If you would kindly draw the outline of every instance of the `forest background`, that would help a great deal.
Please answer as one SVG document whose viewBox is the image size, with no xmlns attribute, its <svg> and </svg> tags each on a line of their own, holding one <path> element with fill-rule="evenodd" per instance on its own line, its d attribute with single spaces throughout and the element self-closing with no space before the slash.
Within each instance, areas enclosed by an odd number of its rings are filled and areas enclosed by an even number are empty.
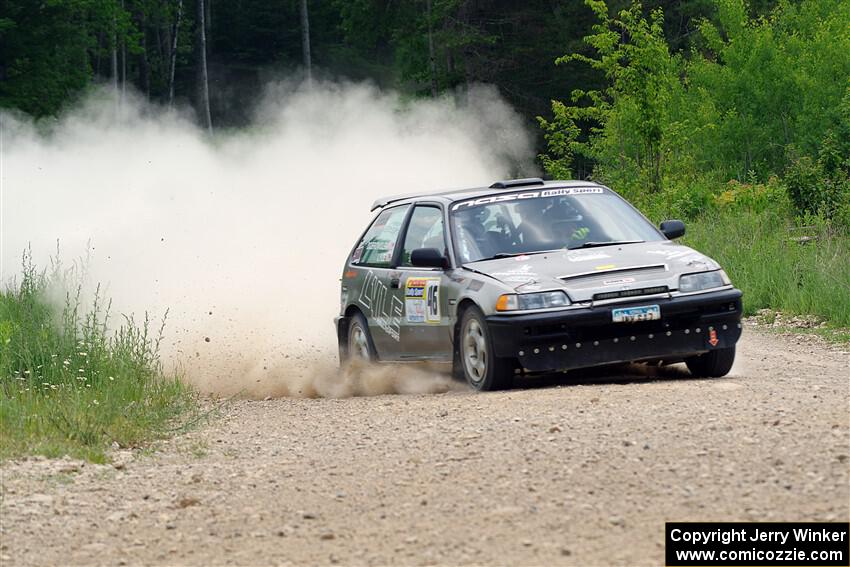
<svg viewBox="0 0 850 567">
<path fill-rule="evenodd" d="M 689 222 L 688 242 L 704 249 L 724 265 L 747 294 L 747 312 L 770 309 L 813 315 L 829 325 L 850 326 L 850 3 L 840 0 L 650 0 L 641 4 L 624 0 L 526 0 L 99 0 L 0 0 L 0 105 L 48 122 L 99 85 L 111 85 L 118 97 L 130 88 L 154 103 L 193 109 L 199 123 L 212 131 L 247 128 L 267 82 L 282 78 L 367 80 L 410 98 L 465 96 L 471 84 L 493 84 L 524 118 L 536 139 L 539 169 L 554 178 L 590 178 L 607 184 L 629 198 L 654 221 L 677 216 Z"/>
</svg>

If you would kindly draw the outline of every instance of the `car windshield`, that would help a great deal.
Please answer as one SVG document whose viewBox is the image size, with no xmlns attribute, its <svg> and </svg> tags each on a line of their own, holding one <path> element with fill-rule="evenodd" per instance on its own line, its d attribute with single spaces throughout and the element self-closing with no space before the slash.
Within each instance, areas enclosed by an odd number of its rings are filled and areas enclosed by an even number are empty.
<svg viewBox="0 0 850 567">
<path fill-rule="evenodd" d="M 451 220 L 457 254 L 462 264 L 506 256 L 564 249 L 601 246 L 617 243 L 663 240 L 662 234 L 618 195 L 599 188 L 563 188 L 519 193 L 499 194 L 456 203 L 452 206 Z"/>
</svg>

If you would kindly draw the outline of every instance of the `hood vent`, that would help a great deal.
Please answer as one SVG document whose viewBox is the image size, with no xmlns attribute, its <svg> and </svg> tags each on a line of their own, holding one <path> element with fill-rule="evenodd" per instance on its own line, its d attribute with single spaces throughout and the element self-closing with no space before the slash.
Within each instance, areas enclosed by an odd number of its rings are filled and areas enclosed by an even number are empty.
<svg viewBox="0 0 850 567">
<path fill-rule="evenodd" d="M 569 284 L 588 285 L 586 286 L 605 285 L 606 281 L 614 279 L 624 279 L 630 276 L 639 277 L 644 277 L 657 274 L 664 274 L 668 269 L 666 264 L 654 264 L 656 265 L 634 266 L 610 269 L 602 271 L 598 271 L 586 272 L 561 276 L 560 279 Z"/>
</svg>

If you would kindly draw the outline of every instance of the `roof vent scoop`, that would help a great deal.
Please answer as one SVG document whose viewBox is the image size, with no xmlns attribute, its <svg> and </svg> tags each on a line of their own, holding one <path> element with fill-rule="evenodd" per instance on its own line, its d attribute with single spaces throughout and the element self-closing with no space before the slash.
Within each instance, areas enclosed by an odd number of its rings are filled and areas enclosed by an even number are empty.
<svg viewBox="0 0 850 567">
<path fill-rule="evenodd" d="M 543 179 L 539 178 L 522 178 L 524 179 L 504 180 L 495 182 L 488 188 L 495 189 L 508 189 L 517 187 L 545 185 Z"/>
</svg>

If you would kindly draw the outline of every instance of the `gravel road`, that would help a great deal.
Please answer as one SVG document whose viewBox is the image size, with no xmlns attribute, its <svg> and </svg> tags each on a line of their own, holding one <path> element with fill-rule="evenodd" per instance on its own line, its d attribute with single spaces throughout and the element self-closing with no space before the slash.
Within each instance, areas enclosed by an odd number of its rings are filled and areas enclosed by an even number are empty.
<svg viewBox="0 0 850 567">
<path fill-rule="evenodd" d="M 554 565 L 663 564 L 664 521 L 848 520 L 850 516 L 850 355 L 811 337 L 781 336 L 749 327 L 739 348 L 739 363 L 728 378 L 696 380 L 675 369 L 658 376 L 632 369 L 612 375 L 593 374 L 527 382 L 527 389 L 487 394 L 456 391 L 433 395 L 381 396 L 345 399 L 280 399 L 229 403 L 210 424 L 163 444 L 156 452 L 116 451 L 114 465 L 92 465 L 70 460 L 31 459 L 3 464 L 0 554 L 3 565 L 65 564 L 250 565 L 301 564 L 415 565 L 460 564 Z"/>
</svg>

